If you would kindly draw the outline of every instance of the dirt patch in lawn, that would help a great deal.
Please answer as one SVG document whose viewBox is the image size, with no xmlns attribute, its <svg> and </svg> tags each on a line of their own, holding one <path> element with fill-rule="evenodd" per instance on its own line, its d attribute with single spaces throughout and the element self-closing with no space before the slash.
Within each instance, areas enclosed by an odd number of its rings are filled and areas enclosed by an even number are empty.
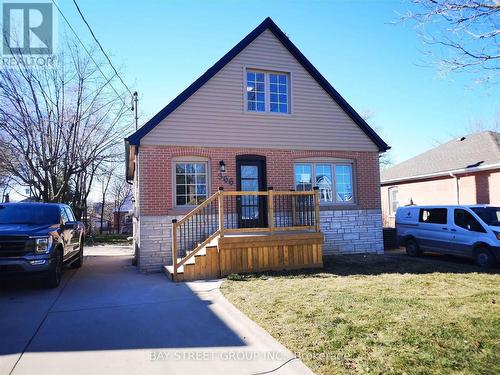
<svg viewBox="0 0 500 375">
<path fill-rule="evenodd" d="M 222 291 L 229 300 L 292 351 L 299 353 L 306 364 L 318 374 L 346 373 L 404 374 L 457 373 L 486 374 L 500 373 L 500 329 L 500 276 L 497 269 L 485 272 L 465 261 L 433 257 L 414 259 L 396 254 L 380 256 L 339 256 L 327 260 L 324 269 L 302 273 L 273 274 L 232 277 L 222 285 Z"/>
</svg>

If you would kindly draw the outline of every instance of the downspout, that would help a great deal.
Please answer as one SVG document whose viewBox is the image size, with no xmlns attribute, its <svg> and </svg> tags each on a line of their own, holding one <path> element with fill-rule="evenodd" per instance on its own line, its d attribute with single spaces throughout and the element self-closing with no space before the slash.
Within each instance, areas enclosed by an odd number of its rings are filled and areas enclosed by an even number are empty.
<svg viewBox="0 0 500 375">
<path fill-rule="evenodd" d="M 458 206 L 460 203 L 460 194 L 459 183 L 459 179 L 457 175 L 452 172 L 450 172 L 450 176 L 454 178 L 455 179 L 456 193 L 456 202 Z"/>
</svg>

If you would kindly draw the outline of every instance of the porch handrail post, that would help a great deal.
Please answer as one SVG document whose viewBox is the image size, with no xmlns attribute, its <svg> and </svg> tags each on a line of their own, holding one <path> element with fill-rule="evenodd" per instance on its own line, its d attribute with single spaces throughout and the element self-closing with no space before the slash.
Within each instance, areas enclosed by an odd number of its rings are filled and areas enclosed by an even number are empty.
<svg viewBox="0 0 500 375">
<path fill-rule="evenodd" d="M 274 197 L 273 191 L 273 187 L 268 187 L 268 224 L 269 230 L 272 234 L 275 228 L 274 221 L 274 202 L 273 195 Z"/>
<path fill-rule="evenodd" d="M 295 226 L 296 224 L 296 196 L 292 195 L 291 196 L 291 201 L 292 219 L 292 226 Z M 294 192 L 296 190 L 294 189 L 290 189 L 290 192 Z"/>
<path fill-rule="evenodd" d="M 223 200 L 224 194 L 224 188 L 219 186 L 218 191 L 218 202 L 219 228 L 220 238 L 224 237 L 224 204 Z"/>
<path fill-rule="evenodd" d="M 317 186 L 313 188 L 314 193 L 314 197 L 315 217 L 315 222 L 316 232 L 320 232 L 320 214 L 319 195 L 319 186 L 318 188 Z"/>
<path fill-rule="evenodd" d="M 177 273 L 177 219 L 172 219 L 172 251 L 173 271 L 173 275 L 174 281 L 176 281 Z"/>
</svg>

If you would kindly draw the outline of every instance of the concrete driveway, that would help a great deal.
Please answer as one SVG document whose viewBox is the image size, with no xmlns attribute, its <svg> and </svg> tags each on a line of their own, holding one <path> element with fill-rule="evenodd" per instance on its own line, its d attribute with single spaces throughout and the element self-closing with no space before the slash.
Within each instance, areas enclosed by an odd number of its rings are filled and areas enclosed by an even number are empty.
<svg viewBox="0 0 500 375">
<path fill-rule="evenodd" d="M 310 374 L 310 370 L 267 333 L 232 306 L 219 292 L 220 281 L 184 283 L 174 284 L 161 274 L 146 275 L 138 273 L 131 263 L 131 249 L 127 247 L 101 247 L 87 248 L 83 269 L 66 271 L 62 285 L 57 290 L 48 290 L 38 287 L 36 282 L 10 283 L 2 282 L 0 289 L 0 374 L 183 374 Z"/>
</svg>

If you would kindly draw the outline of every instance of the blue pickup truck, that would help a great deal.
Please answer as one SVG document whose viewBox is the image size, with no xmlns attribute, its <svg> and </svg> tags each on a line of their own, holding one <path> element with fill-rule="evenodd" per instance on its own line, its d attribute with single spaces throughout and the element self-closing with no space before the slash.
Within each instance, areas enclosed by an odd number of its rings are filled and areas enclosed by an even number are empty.
<svg viewBox="0 0 500 375">
<path fill-rule="evenodd" d="M 60 284 L 62 273 L 65 265 L 77 268 L 82 266 L 83 260 L 84 227 L 82 223 L 75 220 L 73 212 L 69 206 L 64 204 L 42 203 L 2 203 L 0 207 L 0 276 L 25 275 L 34 275 L 43 277 L 47 287 L 55 288 Z"/>
</svg>

